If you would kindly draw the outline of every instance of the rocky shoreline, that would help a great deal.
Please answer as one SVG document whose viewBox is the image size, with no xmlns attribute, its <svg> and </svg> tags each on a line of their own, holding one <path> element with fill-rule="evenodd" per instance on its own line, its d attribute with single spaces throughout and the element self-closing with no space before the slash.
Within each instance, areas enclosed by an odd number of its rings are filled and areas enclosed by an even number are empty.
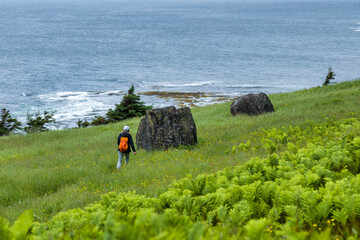
<svg viewBox="0 0 360 240">
<path fill-rule="evenodd" d="M 140 92 L 139 95 L 152 96 L 174 102 L 177 107 L 196 107 L 211 104 L 224 102 L 233 100 L 236 98 L 234 97 L 214 92 L 187 92 L 155 91 L 147 91 L 145 92 Z"/>
</svg>

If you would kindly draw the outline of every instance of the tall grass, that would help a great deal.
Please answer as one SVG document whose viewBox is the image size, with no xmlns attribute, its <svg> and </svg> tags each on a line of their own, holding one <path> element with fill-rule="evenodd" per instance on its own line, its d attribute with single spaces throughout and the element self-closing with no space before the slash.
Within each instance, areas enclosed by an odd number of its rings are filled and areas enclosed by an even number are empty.
<svg viewBox="0 0 360 240">
<path fill-rule="evenodd" d="M 130 155 L 130 164 L 122 167 L 120 171 L 116 171 L 117 155 L 117 137 L 123 125 L 128 125 L 134 138 L 136 133 L 140 118 L 136 118 L 119 123 L 83 129 L 74 129 L 30 134 L 23 136 L 14 135 L 0 138 L 0 215 L 14 221 L 23 210 L 32 208 L 39 221 L 45 221 L 58 212 L 71 208 L 82 207 L 99 199 L 101 194 L 112 191 L 120 192 L 125 191 L 133 191 L 150 196 L 156 196 L 165 190 L 174 179 L 178 179 L 190 174 L 195 176 L 201 173 L 211 173 L 227 167 L 241 164 L 255 155 L 260 157 L 266 153 L 260 151 L 254 152 L 240 152 L 232 154 L 227 154 L 234 144 L 244 143 L 248 140 L 255 142 L 262 142 L 257 133 L 263 129 L 285 127 L 291 125 L 304 126 L 311 122 L 320 122 L 329 117 L 339 119 L 351 114 L 360 118 L 360 80 L 330 86 L 308 89 L 290 93 L 274 94 L 269 96 L 275 108 L 275 112 L 252 117 L 243 115 L 232 117 L 230 113 L 230 102 L 192 109 L 197 128 L 199 145 L 192 147 L 182 147 L 165 151 L 147 152 L 139 149 L 136 156 Z"/>
</svg>

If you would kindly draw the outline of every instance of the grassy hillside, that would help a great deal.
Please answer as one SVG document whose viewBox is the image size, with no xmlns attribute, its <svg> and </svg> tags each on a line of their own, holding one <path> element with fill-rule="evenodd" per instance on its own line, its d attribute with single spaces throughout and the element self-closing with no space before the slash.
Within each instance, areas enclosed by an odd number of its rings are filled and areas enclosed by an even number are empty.
<svg viewBox="0 0 360 240">
<path fill-rule="evenodd" d="M 81 207 L 100 199 L 101 194 L 114 191 L 119 192 L 135 191 L 150 197 L 155 197 L 166 190 L 172 181 L 190 174 L 196 176 L 202 173 L 214 173 L 224 168 L 241 164 L 255 156 L 262 157 L 266 155 L 266 150 L 250 151 L 233 151 L 233 146 L 245 143 L 249 140 L 253 143 L 261 144 L 262 137 L 259 133 L 266 129 L 296 126 L 304 127 L 310 124 L 323 122 L 325 118 L 339 119 L 350 116 L 360 117 L 360 80 L 335 85 L 304 90 L 291 93 L 269 95 L 276 112 L 259 116 L 242 116 L 232 117 L 230 113 L 230 103 L 219 104 L 191 109 L 197 126 L 199 145 L 192 148 L 183 148 L 152 152 L 138 150 L 136 156 L 130 155 L 130 164 L 117 171 L 115 167 L 117 162 L 116 139 L 123 125 L 130 125 L 130 134 L 136 135 L 139 118 L 115 124 L 85 129 L 74 129 L 0 138 L 0 215 L 13 222 L 25 209 L 32 209 L 40 222 L 47 220 L 58 212 L 73 208 Z"/>
</svg>

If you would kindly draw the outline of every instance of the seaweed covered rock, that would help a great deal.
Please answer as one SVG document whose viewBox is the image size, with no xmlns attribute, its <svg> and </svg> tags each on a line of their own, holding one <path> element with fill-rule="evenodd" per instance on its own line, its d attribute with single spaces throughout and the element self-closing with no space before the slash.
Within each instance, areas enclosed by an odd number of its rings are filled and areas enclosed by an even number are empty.
<svg viewBox="0 0 360 240">
<path fill-rule="evenodd" d="M 273 105 L 268 97 L 265 93 L 261 93 L 257 94 L 250 93 L 250 94 L 245 95 L 233 101 L 230 108 L 231 114 L 234 116 L 238 114 L 257 115 L 268 112 L 274 112 L 274 108 Z"/>
<path fill-rule="evenodd" d="M 197 137 L 196 126 L 189 107 L 176 109 L 174 106 L 164 108 L 159 108 L 146 111 L 146 115 L 140 122 L 136 136 L 137 147 L 150 151 L 157 149 L 167 149 L 170 147 L 177 147 L 181 145 L 197 145 Z"/>
</svg>

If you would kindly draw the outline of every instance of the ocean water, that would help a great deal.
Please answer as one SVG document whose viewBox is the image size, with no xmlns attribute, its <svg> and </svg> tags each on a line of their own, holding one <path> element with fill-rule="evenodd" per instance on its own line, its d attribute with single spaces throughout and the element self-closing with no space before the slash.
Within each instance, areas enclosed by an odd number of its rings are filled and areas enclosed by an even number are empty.
<svg viewBox="0 0 360 240">
<path fill-rule="evenodd" d="M 154 93 L 162 92 L 203 93 L 192 104 L 199 106 L 254 92 L 276 93 L 293 91 L 322 85 L 329 67 L 335 72 L 337 82 L 352 80 L 360 77 L 360 1 L 341 0 L 335 1 L 237 1 L 118 1 L 114 0 L 96 1 L 0 1 L 0 108 L 8 108 L 13 116 L 25 123 L 27 114 L 45 110 L 54 111 L 57 123 L 53 128 L 74 128 L 78 119 L 90 120 L 96 115 L 103 115 L 117 104 L 132 84 L 145 103 L 157 107 L 190 103 L 174 98 L 161 98 Z"/>
</svg>

